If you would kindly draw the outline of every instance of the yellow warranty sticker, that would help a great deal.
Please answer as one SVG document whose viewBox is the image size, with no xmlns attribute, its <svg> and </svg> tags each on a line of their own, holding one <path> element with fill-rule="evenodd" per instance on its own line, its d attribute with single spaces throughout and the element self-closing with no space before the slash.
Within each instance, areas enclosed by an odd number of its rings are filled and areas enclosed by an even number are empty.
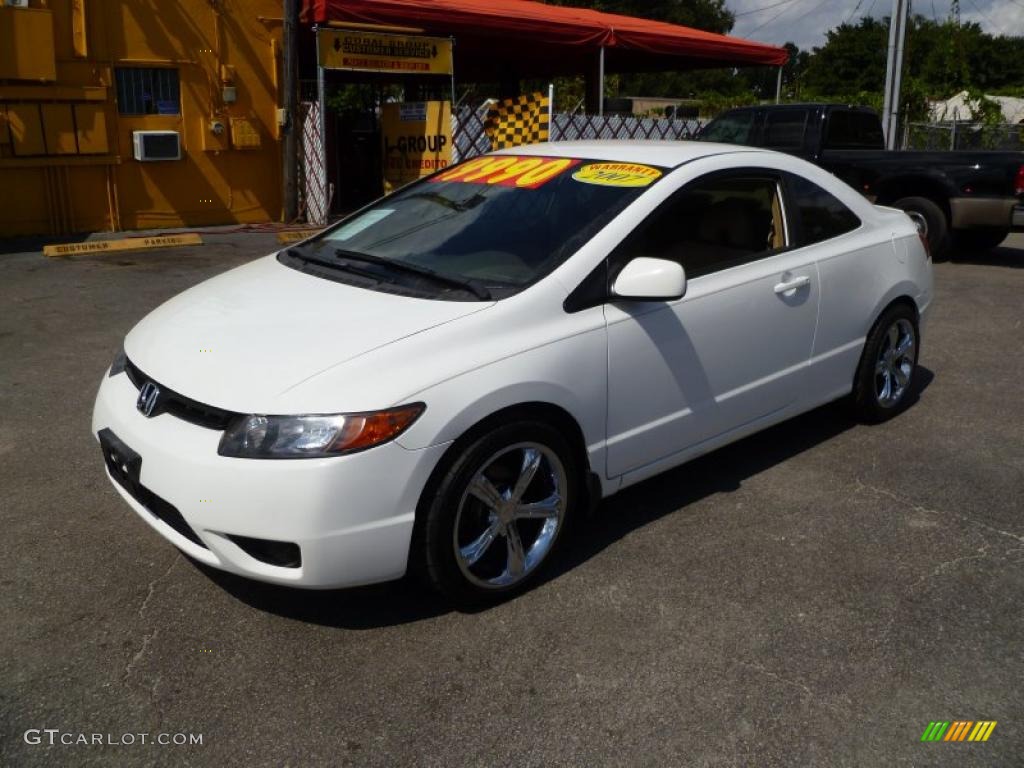
<svg viewBox="0 0 1024 768">
<path fill-rule="evenodd" d="M 621 187 L 643 187 L 649 185 L 662 176 L 662 171 L 650 166 L 628 163 L 593 163 L 585 166 L 573 174 L 573 179 L 585 183 L 608 186 Z"/>
</svg>

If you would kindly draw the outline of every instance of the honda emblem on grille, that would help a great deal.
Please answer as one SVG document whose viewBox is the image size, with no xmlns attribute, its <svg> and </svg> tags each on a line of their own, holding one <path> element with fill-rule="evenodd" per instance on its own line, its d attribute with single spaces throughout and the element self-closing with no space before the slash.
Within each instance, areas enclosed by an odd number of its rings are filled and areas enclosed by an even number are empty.
<svg viewBox="0 0 1024 768">
<path fill-rule="evenodd" d="M 147 381 L 140 390 L 136 405 L 139 412 L 148 417 L 152 417 L 156 408 L 160 394 L 160 390 L 158 386 L 151 381 Z"/>
</svg>

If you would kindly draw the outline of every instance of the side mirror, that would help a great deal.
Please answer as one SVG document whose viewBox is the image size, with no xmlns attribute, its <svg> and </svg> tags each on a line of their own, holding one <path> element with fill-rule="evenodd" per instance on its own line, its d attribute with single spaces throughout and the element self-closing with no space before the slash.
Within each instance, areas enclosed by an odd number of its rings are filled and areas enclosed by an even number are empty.
<svg viewBox="0 0 1024 768">
<path fill-rule="evenodd" d="M 678 299 L 684 295 L 686 290 L 686 279 L 683 267 L 677 262 L 664 259 L 645 257 L 637 257 L 630 261 L 619 274 L 612 287 L 612 294 L 618 298 L 643 301 L 661 301 Z"/>
</svg>

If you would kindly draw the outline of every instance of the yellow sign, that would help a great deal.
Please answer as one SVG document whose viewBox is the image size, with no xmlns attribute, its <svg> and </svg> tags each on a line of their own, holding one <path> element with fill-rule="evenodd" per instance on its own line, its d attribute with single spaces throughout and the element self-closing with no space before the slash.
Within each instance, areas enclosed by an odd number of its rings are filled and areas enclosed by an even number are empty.
<svg viewBox="0 0 1024 768">
<path fill-rule="evenodd" d="M 402 36 L 350 30 L 320 29 L 318 33 L 319 65 L 327 69 L 408 74 L 430 74 L 451 75 L 453 71 L 452 39 L 415 36 Z"/>
<path fill-rule="evenodd" d="M 146 237 L 133 237 L 116 240 L 102 240 L 44 246 L 43 255 L 50 257 L 61 257 L 82 254 L 140 250 L 195 245 L 199 245 L 203 243 L 202 237 L 194 232 L 174 235 L 165 235 Z"/>
<path fill-rule="evenodd" d="M 451 104 L 447 101 L 384 104 L 381 113 L 384 187 L 386 192 L 449 166 L 452 160 Z"/>
<path fill-rule="evenodd" d="M 642 187 L 650 185 L 662 175 L 661 171 L 650 166 L 627 163 L 594 163 L 585 166 L 573 174 L 573 179 L 581 182 L 605 186 L 624 187 Z"/>
</svg>

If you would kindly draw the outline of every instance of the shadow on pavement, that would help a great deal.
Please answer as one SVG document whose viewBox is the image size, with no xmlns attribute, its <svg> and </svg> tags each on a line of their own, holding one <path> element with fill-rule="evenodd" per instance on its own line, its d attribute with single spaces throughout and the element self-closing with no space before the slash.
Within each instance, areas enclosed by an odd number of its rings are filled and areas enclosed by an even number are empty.
<svg viewBox="0 0 1024 768">
<path fill-rule="evenodd" d="M 254 608 L 287 618 L 324 626 L 358 630 L 405 624 L 431 618 L 448 612 L 452 609 L 432 588 L 409 577 L 395 582 L 338 590 L 304 590 L 258 582 L 217 570 L 197 561 L 189 560 L 195 567 L 232 596 Z"/>
<path fill-rule="evenodd" d="M 842 400 L 814 410 L 725 447 L 627 489 L 606 500 L 576 528 L 573 539 L 541 580 L 547 582 L 577 567 L 638 528 L 715 493 L 737 491 L 746 480 L 858 425 Z M 259 610 L 300 621 L 337 628 L 366 629 L 410 623 L 441 615 L 453 609 L 427 585 L 411 577 L 390 583 L 348 589 L 319 591 L 303 590 L 252 581 L 191 561 L 194 566 L 235 598 Z M 934 379 L 933 371 L 919 365 L 911 407 Z"/>
<path fill-rule="evenodd" d="M 603 502 L 577 537 L 571 552 L 552 570 L 557 574 L 574 568 L 636 529 L 713 494 L 738 490 L 744 481 L 803 452 L 831 439 L 859 424 L 852 416 L 845 400 L 826 405 L 717 450 L 627 489 Z M 933 371 L 919 365 L 910 402 L 911 408 L 934 379 Z"/>
<path fill-rule="evenodd" d="M 49 236 L 28 236 L 12 238 L 0 238 L 0 255 L 11 254 L 30 253 L 35 252 L 42 256 L 43 245 L 53 245 L 83 242 L 88 239 L 88 235 L 66 235 L 62 236 L 53 235 Z"/>
<path fill-rule="evenodd" d="M 1011 247 L 1005 244 L 988 251 L 983 251 L 960 249 L 950 257 L 949 261 L 955 264 L 971 264 L 983 266 L 993 266 L 1024 269 L 1024 248 Z"/>
</svg>

